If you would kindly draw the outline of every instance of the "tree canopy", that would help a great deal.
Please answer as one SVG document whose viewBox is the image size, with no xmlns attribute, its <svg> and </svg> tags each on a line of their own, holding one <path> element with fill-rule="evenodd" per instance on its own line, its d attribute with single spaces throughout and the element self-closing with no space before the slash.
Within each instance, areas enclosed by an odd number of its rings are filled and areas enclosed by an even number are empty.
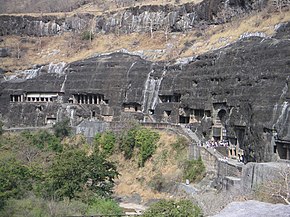
<svg viewBox="0 0 290 217">
<path fill-rule="evenodd" d="M 191 201 L 187 200 L 176 201 L 172 200 L 160 200 L 160 201 L 154 204 L 147 210 L 145 212 L 142 216 L 145 217 L 191 217 L 197 217 L 202 216 L 202 214 L 200 208 L 192 203 Z"/>
<path fill-rule="evenodd" d="M 81 150 L 69 150 L 58 155 L 55 159 L 47 174 L 46 179 L 46 191 L 47 195 L 56 199 L 60 200 L 66 197 L 70 199 L 77 197 L 77 194 L 85 190 L 91 191 L 99 196 L 103 196 L 107 197 L 112 193 L 112 189 L 114 185 L 114 178 L 118 176 L 118 173 L 114 164 L 110 162 L 105 160 L 102 156 L 95 153 L 89 156 L 85 152 Z"/>
</svg>

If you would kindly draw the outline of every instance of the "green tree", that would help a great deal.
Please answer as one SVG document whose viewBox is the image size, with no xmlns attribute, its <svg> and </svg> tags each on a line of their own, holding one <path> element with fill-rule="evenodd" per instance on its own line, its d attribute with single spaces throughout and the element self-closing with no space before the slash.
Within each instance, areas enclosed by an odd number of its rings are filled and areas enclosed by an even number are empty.
<svg viewBox="0 0 290 217">
<path fill-rule="evenodd" d="M 110 199 L 95 198 L 91 203 L 89 208 L 87 212 L 88 215 L 120 215 L 124 214 L 122 209 L 114 200 Z"/>
<path fill-rule="evenodd" d="M 3 217 L 49 217 L 72 216 L 82 216 L 86 214 L 89 205 L 83 203 L 80 201 L 59 201 L 45 200 L 41 198 L 35 197 L 35 195 L 29 195 L 29 197 L 21 199 L 12 199 L 8 200 L 3 210 L 0 211 L 0 216 Z"/>
<path fill-rule="evenodd" d="M 22 199 L 12 199 L 8 200 L 4 208 L 0 212 L 0 216 L 3 217 L 18 217 L 22 216 L 29 217 L 50 217 L 47 206 L 42 199 L 36 198 L 24 198 Z"/>
<path fill-rule="evenodd" d="M 22 165 L 12 156 L 2 156 L 0 159 L 0 209 L 5 205 L 5 201 L 10 198 L 18 198 L 23 195 L 26 191 L 31 189 L 31 185 L 29 179 L 30 174 L 29 173 L 29 169 L 26 167 Z"/>
<path fill-rule="evenodd" d="M 69 150 L 59 154 L 55 159 L 50 169 L 49 169 L 45 184 L 46 194 L 51 197 L 60 200 L 66 197 L 70 199 L 76 198 L 77 194 L 85 190 L 91 191 L 97 195 L 102 196 L 108 196 L 112 194 L 112 190 L 114 185 L 114 178 L 118 176 L 118 173 L 114 164 L 105 160 L 102 156 L 95 153 L 89 157 L 83 150 Z"/>
<path fill-rule="evenodd" d="M 149 207 L 149 209 L 144 212 L 143 217 L 197 217 L 202 216 L 201 210 L 198 206 L 194 205 L 191 201 L 187 200 L 182 200 L 178 202 L 173 200 L 162 200 L 158 202 Z"/>
<path fill-rule="evenodd" d="M 71 132 L 71 129 L 69 125 L 69 119 L 66 119 L 66 120 L 58 122 L 53 126 L 54 133 L 56 137 L 63 139 L 65 137 L 69 136 Z"/>
<path fill-rule="evenodd" d="M 204 177 L 205 173 L 205 167 L 201 158 L 200 159 L 200 156 L 198 160 L 187 160 L 184 164 L 184 170 L 183 174 L 184 179 L 188 179 L 190 181 L 198 181 L 202 179 Z"/>
<path fill-rule="evenodd" d="M 116 139 L 114 133 L 110 131 L 108 131 L 101 134 L 99 133 L 96 134 L 95 139 L 95 147 L 96 151 L 100 152 L 105 155 L 110 155 L 113 153 L 116 142 Z"/>
<path fill-rule="evenodd" d="M 159 139 L 159 134 L 149 129 L 145 128 L 140 128 L 136 133 L 135 139 L 136 145 L 139 149 L 139 152 L 138 163 L 140 167 L 144 167 L 145 162 L 153 155 L 156 149 L 156 143 Z"/>
<path fill-rule="evenodd" d="M 126 132 L 125 132 L 121 135 L 119 147 L 120 149 L 124 154 L 125 159 L 131 159 L 133 155 L 136 141 L 135 139 L 138 128 L 133 128 Z"/>
<path fill-rule="evenodd" d="M 33 145 L 37 147 L 42 150 L 44 149 L 59 152 L 61 152 L 63 148 L 61 142 L 60 138 L 55 135 L 52 134 L 47 131 L 43 130 L 41 130 L 34 134 L 33 133 L 31 138 Z"/>
</svg>

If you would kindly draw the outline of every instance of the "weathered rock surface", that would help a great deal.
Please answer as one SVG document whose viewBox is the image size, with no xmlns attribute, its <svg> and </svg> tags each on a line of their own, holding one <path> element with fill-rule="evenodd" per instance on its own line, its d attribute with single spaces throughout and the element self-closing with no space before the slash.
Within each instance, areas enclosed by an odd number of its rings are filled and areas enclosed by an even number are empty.
<svg viewBox="0 0 290 217">
<path fill-rule="evenodd" d="M 106 33 L 111 32 L 120 33 L 147 32 L 161 30 L 169 32 L 176 32 L 185 31 L 193 28 L 194 27 L 201 27 L 205 24 L 215 24 L 213 25 L 224 23 L 229 21 L 234 17 L 243 15 L 253 10 L 261 9 L 267 4 L 267 0 L 258 1 L 242 0 L 232 0 L 228 1 L 218 0 L 206 0 L 198 4 L 189 3 L 179 6 L 173 6 L 169 5 L 161 6 L 146 6 L 129 8 L 124 11 L 113 12 L 100 16 L 96 16 L 96 32 L 102 32 Z"/>
<path fill-rule="evenodd" d="M 0 48 L 0 58 L 10 57 L 8 56 L 10 56 L 10 52 L 8 48 Z"/>
<path fill-rule="evenodd" d="M 188 123 L 194 119 L 198 120 L 199 130 L 205 137 L 210 138 L 214 122 L 219 119 L 227 131 L 228 140 L 238 141 L 241 148 L 245 150 L 246 160 L 271 161 L 274 152 L 273 137 L 273 130 L 277 139 L 290 141 L 290 105 L 289 74 L 290 44 L 289 35 L 282 35 L 285 31 L 278 32 L 279 38 L 267 38 L 251 37 L 243 39 L 227 47 L 197 57 L 188 63 L 171 64 L 163 62 L 150 62 L 143 59 L 138 56 L 120 53 L 98 56 L 68 64 L 63 63 L 44 66 L 37 66 L 33 69 L 6 75 L 2 79 L 0 85 L 0 112 L 5 122 L 6 127 L 21 126 L 39 126 L 68 117 L 74 126 L 84 119 L 92 119 L 110 121 L 123 121 L 132 119 L 153 122 Z M 47 101 L 42 94 L 48 94 L 52 101 Z M 28 94 L 33 98 L 34 102 L 28 100 Z"/>
<path fill-rule="evenodd" d="M 249 193 L 254 190 L 262 184 L 265 183 L 270 180 L 282 180 L 286 178 L 281 175 L 282 173 L 290 169 L 289 164 L 283 163 L 272 162 L 268 163 L 249 163 L 243 167 L 242 180 L 242 192 L 247 193 Z"/>
<path fill-rule="evenodd" d="M 202 28 L 206 24 L 219 24 L 227 22 L 233 18 L 238 16 L 242 16 L 254 10 L 258 10 L 262 8 L 267 4 L 268 0 L 253 1 L 249 0 L 231 0 L 227 1 L 221 0 L 206 0 L 198 4 L 190 3 L 179 6 L 166 5 L 162 6 L 153 5 L 138 7 L 134 7 L 123 10 L 119 10 L 116 12 L 112 12 L 99 16 L 95 16 L 88 14 L 80 14 L 63 18 L 59 18 L 55 16 L 44 16 L 40 17 L 26 16 L 12 16 L 4 15 L 0 16 L 0 36 L 16 34 L 17 35 L 42 36 L 55 35 L 67 31 L 82 31 L 88 29 L 88 26 L 96 23 L 95 27 L 89 26 L 97 33 L 108 33 L 110 32 L 119 33 L 146 32 L 155 31 L 177 32 L 189 30 L 195 27 Z"/>
<path fill-rule="evenodd" d="M 273 204 L 256 201 L 250 200 L 251 201 L 241 202 L 233 202 L 228 205 L 218 214 L 213 216 L 214 217 L 250 217 L 248 216 L 255 217 L 289 217 L 290 215 L 290 207 L 289 205 L 277 204 Z"/>
<path fill-rule="evenodd" d="M 0 16 L 0 36 L 11 35 L 17 35 L 40 36 L 49 36 L 59 34 L 63 32 L 70 31 L 80 31 L 86 29 L 90 21 L 93 17 L 93 15 L 85 14 L 80 14 L 78 15 L 70 16 L 63 18 L 59 18 L 55 16 L 44 16 L 40 17 L 26 16 L 16 16 L 4 15 Z"/>
</svg>

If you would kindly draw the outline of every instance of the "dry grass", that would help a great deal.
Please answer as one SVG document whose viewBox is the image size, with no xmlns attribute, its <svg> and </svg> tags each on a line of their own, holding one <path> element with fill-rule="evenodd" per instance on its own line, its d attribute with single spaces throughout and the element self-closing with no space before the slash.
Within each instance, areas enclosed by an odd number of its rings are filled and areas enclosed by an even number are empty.
<svg viewBox="0 0 290 217">
<path fill-rule="evenodd" d="M 87 4 L 79 8 L 74 11 L 76 13 L 92 13 L 107 12 L 111 12 L 121 10 L 123 10 L 130 7 L 140 6 L 151 5 L 168 5 L 166 4 L 175 5 L 179 5 L 191 2 L 192 3 L 196 3 L 196 4 L 201 2 L 204 0 L 181 0 L 177 1 L 175 0 L 142 0 L 134 1 L 130 4 L 122 4 L 122 1 L 118 1 L 121 3 L 117 4 L 115 2 L 117 1 L 113 0 L 109 0 L 105 2 L 107 3 L 99 4 L 95 4 L 93 3 Z"/>
<path fill-rule="evenodd" d="M 121 154 L 112 156 L 112 159 L 116 161 L 118 166 L 118 170 L 121 175 L 116 183 L 115 191 L 117 195 L 131 195 L 135 193 L 140 195 L 144 201 L 143 202 L 154 198 L 158 199 L 165 198 L 169 198 L 170 195 L 163 193 L 159 193 L 151 189 L 148 184 L 154 175 L 161 173 L 168 181 L 173 180 L 182 181 L 179 177 L 181 173 L 181 169 L 178 166 L 178 161 L 183 159 L 177 159 L 175 150 L 173 150 L 170 144 L 174 143 L 178 137 L 175 134 L 167 132 L 160 132 L 160 138 L 156 152 L 151 159 L 147 161 L 144 168 L 138 168 L 136 156 L 130 161 L 126 161 Z M 187 157 L 186 153 L 182 156 L 185 158 Z"/>
<path fill-rule="evenodd" d="M 47 12 L 41 13 L 42 16 L 48 15 L 53 16 L 59 17 L 72 16 L 75 14 L 90 13 L 90 14 L 99 15 L 106 12 L 116 12 L 122 10 L 124 10 L 128 8 L 137 6 L 154 5 L 165 5 L 169 4 L 174 5 L 180 5 L 191 2 L 196 3 L 196 4 L 201 2 L 204 0 L 179 0 L 179 3 L 176 3 L 176 0 L 144 0 L 134 1 L 130 4 L 123 5 L 121 0 L 120 3 L 116 5 L 116 0 L 109 0 L 105 1 L 101 0 L 97 1 L 94 3 L 89 3 L 82 6 L 70 12 L 64 12 L 66 13 L 58 12 Z M 41 14 L 36 12 L 37 13 L 6 13 L 8 14 L 3 13 L 2 15 L 7 15 L 22 16 L 27 15 L 36 17 L 40 15 Z"/>
<path fill-rule="evenodd" d="M 284 12 L 280 13 L 279 12 L 268 14 L 264 11 L 264 12 L 257 13 L 241 19 L 233 21 L 233 22 L 218 26 L 212 26 L 205 31 L 201 32 L 202 36 L 198 38 L 193 34 L 189 33 L 183 40 L 191 41 L 195 41 L 194 45 L 180 55 L 184 57 L 187 56 L 191 56 L 200 54 L 216 49 L 223 47 L 228 44 L 232 43 L 238 40 L 243 33 L 248 32 L 252 33 L 257 32 L 265 33 L 267 36 L 271 36 L 275 33 L 274 29 L 277 24 L 284 22 L 290 21 L 290 15 L 289 11 Z"/>
</svg>

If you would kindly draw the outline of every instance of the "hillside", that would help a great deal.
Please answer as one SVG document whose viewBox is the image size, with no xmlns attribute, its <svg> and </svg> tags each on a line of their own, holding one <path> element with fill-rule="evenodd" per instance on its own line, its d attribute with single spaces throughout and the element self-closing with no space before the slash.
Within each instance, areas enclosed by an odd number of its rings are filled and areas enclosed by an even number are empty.
<svg viewBox="0 0 290 217">
<path fill-rule="evenodd" d="M 106 0 L 65 0 L 61 1 L 31 0 L 0 0 L 0 140 L 1 162 L 7 161 L 28 175 L 22 181 L 16 169 L 17 182 L 24 186 L 25 194 L 15 184 L 15 195 L 3 186 L 3 198 L 10 203 L 0 203 L 0 208 L 6 206 L 4 217 L 9 215 L 10 208 L 37 201 L 37 207 L 45 207 L 46 216 L 52 215 L 54 205 L 59 213 L 63 205 L 65 212 L 75 205 L 78 210 L 72 209 L 73 214 L 87 214 L 97 210 L 96 205 L 106 196 L 112 196 L 119 202 L 149 205 L 157 200 L 188 198 L 203 209 L 204 215 L 212 215 L 231 202 L 259 198 L 287 203 L 288 197 L 283 201 L 281 196 L 290 194 L 284 190 L 275 197 L 263 193 L 264 182 L 278 177 L 279 169 L 288 168 L 290 157 L 290 90 L 289 86 L 290 46 L 290 5 L 288 1 L 272 0 Z M 200 183 L 184 185 L 187 170 L 192 172 L 193 180 Z M 7 176 L 12 183 L 7 165 L 3 162 L 1 169 L 3 181 Z M 65 135 L 51 134 L 59 124 Z M 70 126 L 73 130 L 73 137 L 63 129 Z M 68 181 L 70 176 L 79 180 Z M 25 180 L 31 180 L 27 186 Z M 45 131 L 32 132 L 41 129 Z"/>
<path fill-rule="evenodd" d="M 240 18 L 234 18 L 229 22 L 218 25 L 213 25 L 203 24 L 188 30 L 180 32 L 159 30 L 140 32 L 133 32 L 129 34 L 109 32 L 105 34 L 92 32 L 93 40 L 86 40 L 85 35 L 90 31 L 88 26 L 73 32 L 70 31 L 50 36 L 44 36 L 40 37 L 31 35 L 20 34 L 13 34 L 6 38 L 4 31 L 2 34 L 1 45 L 3 54 L 5 58 L 1 58 L 1 68 L 8 71 L 31 68 L 35 65 L 49 64 L 51 62 L 65 62 L 67 63 L 93 56 L 97 54 L 113 52 L 125 49 L 129 52 L 138 54 L 147 59 L 154 61 L 175 60 L 181 58 L 186 58 L 199 55 L 206 52 L 224 47 L 238 40 L 242 37 L 248 35 L 257 35 L 265 37 L 271 37 L 275 32 L 277 25 L 290 20 L 290 13 L 286 7 L 281 12 L 273 10 L 273 7 L 268 6 L 261 10 L 245 14 Z M 64 15 L 71 17 L 78 16 L 79 12 L 75 11 L 70 15 Z M 96 25 L 90 18 L 87 22 L 91 25 Z M 103 13 L 98 11 L 98 15 L 91 16 L 99 16 Z M 60 12 L 57 16 L 64 16 Z M 90 8 L 90 4 L 85 6 Z M 7 27 L 2 27 L 9 31 Z M 50 16 L 54 14 L 46 14 Z M 35 14 L 32 16 L 39 16 Z M 72 23 L 71 25 L 77 25 Z"/>
</svg>

